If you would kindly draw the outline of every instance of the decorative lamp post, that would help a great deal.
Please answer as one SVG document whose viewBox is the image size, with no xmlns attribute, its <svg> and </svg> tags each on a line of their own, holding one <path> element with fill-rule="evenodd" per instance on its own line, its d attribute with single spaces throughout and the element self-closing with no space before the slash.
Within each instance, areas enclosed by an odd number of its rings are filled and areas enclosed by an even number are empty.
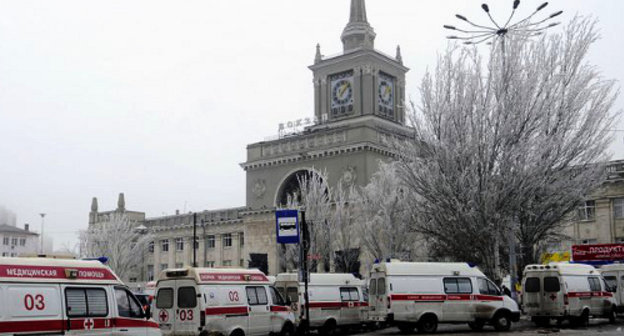
<svg viewBox="0 0 624 336">
<path fill-rule="evenodd" d="M 488 5 L 484 3 L 481 7 L 488 17 L 491 24 L 487 25 L 478 24 L 472 21 L 465 16 L 456 13 L 456 18 L 468 25 L 468 28 L 461 28 L 451 25 L 444 25 L 443 27 L 448 30 L 456 31 L 459 34 L 447 36 L 447 39 L 461 41 L 467 45 L 477 45 L 483 43 L 489 44 L 498 43 L 500 47 L 500 53 L 502 65 L 501 71 L 503 78 L 503 96 L 501 102 L 501 108 L 505 108 L 507 98 L 508 80 L 509 78 L 506 63 L 506 58 L 505 41 L 507 36 L 515 37 L 526 40 L 543 34 L 545 30 L 557 26 L 561 22 L 553 22 L 553 19 L 561 15 L 564 11 L 557 11 L 545 16 L 538 18 L 539 14 L 548 6 L 548 2 L 544 2 L 539 6 L 529 15 L 512 23 L 517 10 L 520 5 L 520 0 L 514 0 L 511 13 L 503 25 L 499 24 L 492 16 Z M 513 227 L 510 227 L 509 235 L 510 290 L 513 299 L 517 300 L 515 288 L 517 271 L 516 270 L 516 241 Z"/>
</svg>

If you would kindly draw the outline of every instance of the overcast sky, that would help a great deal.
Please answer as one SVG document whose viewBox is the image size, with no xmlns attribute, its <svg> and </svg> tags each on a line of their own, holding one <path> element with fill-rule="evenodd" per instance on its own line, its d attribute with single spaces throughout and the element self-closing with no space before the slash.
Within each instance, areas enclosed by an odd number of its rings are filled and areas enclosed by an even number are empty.
<svg viewBox="0 0 624 336">
<path fill-rule="evenodd" d="M 46 213 L 46 232 L 54 236 L 56 249 L 75 242 L 74 232 L 87 226 L 91 197 L 98 197 L 101 211 L 115 209 L 118 192 L 125 192 L 127 209 L 143 211 L 150 217 L 174 213 L 176 209 L 192 211 L 240 206 L 245 204 L 245 174 L 238 164 L 245 161 L 246 145 L 276 135 L 279 123 L 313 115 L 312 76 L 307 67 L 313 62 L 316 42 L 321 44 L 323 54 L 330 55 L 341 51 L 340 35 L 348 19 L 349 1 L 345 0 L 107 1 L 0 0 L 0 204 L 16 212 L 18 226 L 30 222 L 39 231 L 41 211 Z M 397 44 L 401 45 L 405 65 L 411 68 L 407 78 L 409 96 L 417 98 L 418 85 L 426 68 L 435 66 L 436 54 L 446 47 L 444 24 L 455 24 L 455 12 L 486 22 L 478 0 L 367 0 L 368 19 L 377 32 L 376 48 L 393 56 Z M 607 77 L 623 81 L 624 0 L 551 0 L 547 12 L 564 9 L 563 22 L 578 13 L 596 16 L 603 36 L 591 52 L 591 60 Z M 507 17 L 512 1 L 495 0 L 490 6 L 495 17 Z M 624 158 L 624 132 L 617 134 L 614 149 L 615 158 Z M 542 1 L 522 0 L 522 13 L 533 11 Z M 617 109 L 624 108 L 624 99 L 618 99 Z"/>
</svg>

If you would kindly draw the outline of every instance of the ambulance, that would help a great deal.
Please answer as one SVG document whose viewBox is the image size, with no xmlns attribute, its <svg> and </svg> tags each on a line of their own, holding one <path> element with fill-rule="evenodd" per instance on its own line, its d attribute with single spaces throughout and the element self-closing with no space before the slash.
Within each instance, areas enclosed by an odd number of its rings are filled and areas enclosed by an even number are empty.
<svg viewBox="0 0 624 336">
<path fill-rule="evenodd" d="M 369 282 L 369 318 L 375 322 L 395 324 L 402 332 L 411 332 L 416 328 L 421 332 L 432 333 L 436 331 L 439 323 L 466 323 L 474 330 L 482 330 L 485 324 L 490 324 L 498 331 L 506 331 L 510 329 L 511 323 L 519 321 L 520 313 L 517 303 L 507 296 L 477 268 L 464 263 L 425 263 L 393 261 L 374 264 L 371 271 Z"/>
<path fill-rule="evenodd" d="M 624 313 L 624 264 L 611 264 L 609 265 L 605 265 L 601 267 L 601 273 L 606 283 L 608 291 L 613 293 L 616 303 L 617 313 Z"/>
<path fill-rule="evenodd" d="M 158 324 L 149 319 L 132 293 L 109 268 L 98 261 L 69 260 L 42 258 L 3 258 L 0 262 L 0 335 L 119 335 L 142 336 L 161 335 Z"/>
<path fill-rule="evenodd" d="M 547 265 L 527 265 L 524 270 L 522 285 L 524 289 L 523 304 L 525 313 L 530 316 L 532 321 L 539 326 L 547 326 L 553 318 L 560 324 L 563 320 L 567 320 L 576 325 L 583 326 L 587 325 L 590 317 L 608 317 L 611 322 L 615 322 L 616 302 L 612 293 L 608 292 L 606 284 L 599 272 L 593 266 L 580 264 L 556 263 L 551 263 Z"/>
<path fill-rule="evenodd" d="M 168 269 L 161 272 L 157 281 L 154 316 L 158 321 L 164 335 L 209 335 L 216 333 L 228 336 L 243 336 L 276 334 L 286 336 L 295 335 L 295 315 L 276 289 L 272 286 L 265 274 L 256 269 L 212 268 L 198 268 L 188 267 L 179 269 Z"/>
<path fill-rule="evenodd" d="M 310 328 L 319 330 L 320 334 L 325 335 L 333 334 L 339 328 L 358 327 L 362 325 L 368 303 L 364 295 L 365 281 L 361 280 L 350 274 L 311 273 L 308 288 L 310 319 Z M 304 283 L 298 281 L 298 274 L 292 273 L 277 274 L 275 285 L 279 292 L 283 294 L 297 313 L 297 323 L 299 326 L 304 316 L 304 296 L 305 288 Z"/>
</svg>

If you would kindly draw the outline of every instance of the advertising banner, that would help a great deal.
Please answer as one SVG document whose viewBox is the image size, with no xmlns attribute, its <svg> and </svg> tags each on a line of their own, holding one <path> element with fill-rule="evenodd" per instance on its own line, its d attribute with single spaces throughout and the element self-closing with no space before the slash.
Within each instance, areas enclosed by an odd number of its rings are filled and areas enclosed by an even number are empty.
<svg viewBox="0 0 624 336">
<path fill-rule="evenodd" d="M 600 261 L 611 261 L 624 260 L 624 244 L 601 244 L 597 245 L 572 245 L 572 260 L 575 262 Z"/>
</svg>

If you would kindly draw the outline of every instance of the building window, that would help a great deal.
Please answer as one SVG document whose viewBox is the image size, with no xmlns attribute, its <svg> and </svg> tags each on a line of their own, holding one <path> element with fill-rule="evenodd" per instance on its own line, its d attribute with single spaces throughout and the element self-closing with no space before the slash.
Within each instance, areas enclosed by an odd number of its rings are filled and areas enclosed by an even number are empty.
<svg viewBox="0 0 624 336">
<path fill-rule="evenodd" d="M 208 235 L 206 239 L 206 244 L 207 248 L 215 248 L 215 236 L 213 235 Z"/>
<path fill-rule="evenodd" d="M 20 238 L 20 246 L 25 246 L 26 244 L 26 238 Z"/>
<path fill-rule="evenodd" d="M 131 277 L 130 279 L 129 277 L 129 282 L 134 283 L 138 282 L 137 281 L 137 278 L 135 277 Z"/>
<path fill-rule="evenodd" d="M 244 259 L 240 259 L 239 266 L 244 267 L 245 266 L 244 263 Z"/>
<path fill-rule="evenodd" d="M 4 237 L 3 240 L 3 245 L 9 245 L 10 239 L 9 237 Z"/>
<path fill-rule="evenodd" d="M 8 252 L 4 252 L 3 251 L 2 256 L 5 257 L 9 256 Z"/>
<path fill-rule="evenodd" d="M 164 263 L 165 264 L 160 264 L 160 270 L 162 271 L 168 268 L 168 264 Z"/>
<path fill-rule="evenodd" d="M 184 249 L 184 243 L 183 238 L 179 237 L 181 238 L 176 238 L 175 242 L 176 244 L 176 251 L 183 251 Z"/>
<path fill-rule="evenodd" d="M 154 265 L 150 265 L 152 264 L 148 265 L 147 266 L 147 281 L 153 281 L 154 279 Z"/>
<path fill-rule="evenodd" d="M 13 237 L 12 239 L 11 237 L 11 245 L 13 246 L 17 246 L 18 244 L 18 239 L 17 237 Z"/>
<path fill-rule="evenodd" d="M 215 266 L 215 261 L 205 261 L 205 267 L 214 268 Z"/>
<path fill-rule="evenodd" d="M 163 240 L 161 240 L 161 251 L 166 252 L 170 251 L 169 250 L 169 240 L 167 239 Z"/>
<path fill-rule="evenodd" d="M 223 237 L 223 246 L 226 247 L 231 247 L 232 245 L 232 235 L 230 234 L 224 234 Z"/>
<path fill-rule="evenodd" d="M 624 198 L 613 199 L 614 212 L 614 216 L 616 219 L 620 219 L 624 218 Z"/>
<path fill-rule="evenodd" d="M 591 221 L 595 219 L 595 201 L 591 200 L 590 201 L 586 201 L 580 206 L 578 210 L 579 214 L 579 219 L 582 221 Z"/>
<path fill-rule="evenodd" d="M 17 257 L 17 253 L 12 252 L 10 256 L 13 257 Z"/>
<path fill-rule="evenodd" d="M 183 263 L 176 263 L 175 266 L 175 268 L 183 268 Z"/>
<path fill-rule="evenodd" d="M 240 247 L 243 247 L 244 245 L 244 233 L 242 232 L 240 233 L 239 234 L 239 239 Z"/>
<path fill-rule="evenodd" d="M 154 251 L 154 241 L 150 241 L 148 244 L 148 251 L 149 253 L 153 253 Z"/>
<path fill-rule="evenodd" d="M 232 266 L 232 261 L 230 260 L 224 260 L 223 262 L 223 266 L 227 267 Z"/>
<path fill-rule="evenodd" d="M 583 245 L 591 245 L 596 244 L 597 240 L 598 239 L 584 239 L 586 240 L 582 240 L 581 243 Z"/>
</svg>

